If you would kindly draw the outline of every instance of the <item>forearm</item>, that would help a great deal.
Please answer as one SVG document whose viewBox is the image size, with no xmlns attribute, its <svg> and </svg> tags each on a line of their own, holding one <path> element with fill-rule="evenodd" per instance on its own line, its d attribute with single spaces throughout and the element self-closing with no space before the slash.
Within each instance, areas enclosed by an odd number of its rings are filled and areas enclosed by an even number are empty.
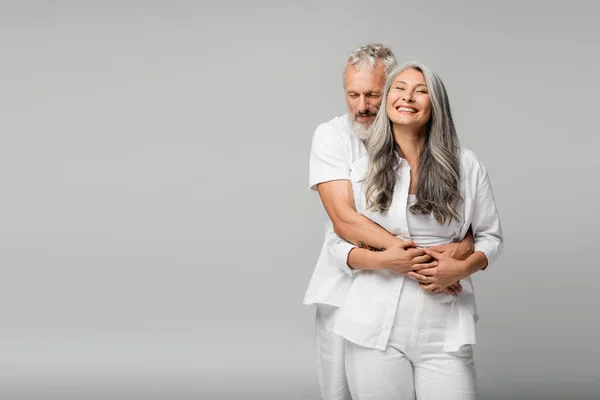
<svg viewBox="0 0 600 400">
<path fill-rule="evenodd" d="M 370 249 L 370 250 L 385 249 L 390 248 L 402 240 L 396 237 L 374 222 L 360 214 L 354 212 L 354 215 L 344 220 L 339 220 L 334 222 L 334 231 L 341 237 L 357 246 Z"/>
<path fill-rule="evenodd" d="M 373 251 L 361 248 L 354 248 L 348 253 L 347 265 L 353 269 L 360 270 L 372 270 L 381 269 L 381 252 Z"/>
<path fill-rule="evenodd" d="M 481 270 L 487 267 L 488 263 L 488 258 L 484 253 L 480 251 L 476 251 L 469 256 L 464 262 L 464 266 L 465 278 L 471 275 L 476 272 Z"/>
<path fill-rule="evenodd" d="M 453 257 L 459 260 L 467 260 L 469 256 L 473 255 L 474 249 L 474 240 L 470 227 L 464 238 L 457 244 L 457 248 L 455 253 Z"/>
</svg>

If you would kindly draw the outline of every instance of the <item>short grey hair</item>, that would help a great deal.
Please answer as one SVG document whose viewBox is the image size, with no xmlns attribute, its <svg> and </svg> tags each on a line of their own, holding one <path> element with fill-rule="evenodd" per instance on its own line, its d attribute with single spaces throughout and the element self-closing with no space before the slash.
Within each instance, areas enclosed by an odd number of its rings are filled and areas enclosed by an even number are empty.
<svg viewBox="0 0 600 400">
<path fill-rule="evenodd" d="M 350 54 L 346 62 L 345 69 L 349 66 L 353 66 L 357 68 L 365 68 L 363 67 L 375 68 L 378 60 L 382 61 L 387 76 L 397 65 L 397 62 L 395 56 L 389 47 L 382 44 L 374 43 L 372 44 L 368 44 L 357 49 Z"/>
</svg>

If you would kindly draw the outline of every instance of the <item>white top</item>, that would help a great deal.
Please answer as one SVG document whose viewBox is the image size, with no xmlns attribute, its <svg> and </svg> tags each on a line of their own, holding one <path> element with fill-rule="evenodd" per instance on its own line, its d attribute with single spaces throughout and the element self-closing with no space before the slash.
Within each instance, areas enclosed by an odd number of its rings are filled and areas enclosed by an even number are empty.
<svg viewBox="0 0 600 400">
<path fill-rule="evenodd" d="M 355 277 L 348 292 L 333 330 L 348 340 L 363 346 L 382 350 L 386 348 L 395 315 L 404 276 L 390 271 L 354 271 Z M 441 228 L 439 235 L 446 241 L 456 242 L 462 240 L 471 225 L 473 233 L 475 251 L 482 251 L 487 257 L 489 266 L 495 262 L 501 250 L 503 239 L 500 222 L 490 182 L 486 171 L 473 152 L 462 148 L 460 158 L 460 192 L 463 202 L 456 207 L 461 219 L 460 223 L 453 220 L 448 227 Z M 393 234 L 405 240 L 413 240 L 409 227 L 407 215 L 408 190 L 410 182 L 410 168 L 406 160 L 400 159 L 398 178 L 390 207 L 386 212 L 381 213 L 365 209 L 365 191 L 363 178 L 367 170 L 368 158 L 364 156 L 353 163 L 351 169 L 351 178 L 357 211 L 380 225 Z M 463 289 L 453 300 L 451 310 L 448 316 L 447 331 L 444 347 L 445 351 L 456 351 L 462 344 L 475 344 L 475 323 L 478 318 L 472 282 L 470 277 L 461 281 Z M 330 240 L 331 253 L 340 258 L 341 250 L 353 245 L 338 237 L 337 240 Z"/>
<path fill-rule="evenodd" d="M 420 247 L 429 247 L 443 244 L 450 243 L 454 234 L 454 227 L 448 223 L 441 227 L 432 215 L 416 215 L 409 211 L 410 207 L 416 203 L 416 195 L 410 194 L 408 197 L 407 208 L 406 212 L 407 224 L 412 240 Z"/>
<path fill-rule="evenodd" d="M 309 184 L 311 189 L 316 190 L 316 184 L 334 180 L 351 180 L 350 172 L 352 163 L 366 155 L 366 150 L 362 140 L 351 132 L 349 116 L 346 114 L 318 126 L 313 137 L 310 159 L 310 173 Z M 304 298 L 304 304 L 327 304 L 335 306 L 339 306 L 343 303 L 355 272 L 348 267 L 347 262 L 348 253 L 354 246 L 347 242 L 338 242 L 340 238 L 334 233 L 332 222 L 328 219 L 326 225 L 326 233 L 324 243 Z M 327 245 L 335 243 L 338 245 Z"/>
</svg>

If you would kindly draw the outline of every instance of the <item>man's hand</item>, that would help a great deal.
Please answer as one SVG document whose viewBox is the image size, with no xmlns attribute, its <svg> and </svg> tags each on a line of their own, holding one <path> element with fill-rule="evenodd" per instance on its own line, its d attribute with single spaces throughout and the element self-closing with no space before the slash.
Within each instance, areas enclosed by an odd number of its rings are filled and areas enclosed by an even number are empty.
<svg viewBox="0 0 600 400">
<path fill-rule="evenodd" d="M 419 284 L 424 290 L 436 293 L 444 292 L 444 293 L 452 295 L 456 295 L 462 291 L 462 285 L 458 282 L 446 288 L 441 287 L 433 283 L 427 284 L 419 282 Z"/>
<path fill-rule="evenodd" d="M 436 260 L 429 264 L 431 257 L 425 253 L 425 249 L 419 249 L 413 241 L 403 241 L 398 244 L 396 244 L 379 253 L 381 257 L 380 268 L 390 270 L 397 273 L 402 274 L 415 270 L 426 268 L 430 268 L 438 264 Z"/>
<path fill-rule="evenodd" d="M 423 285 L 434 284 L 437 286 L 431 287 L 431 292 L 438 289 L 442 290 L 469 276 L 468 269 L 465 261 L 453 259 L 449 254 L 441 253 L 430 248 L 424 248 L 425 255 L 426 254 L 434 259 L 431 263 L 433 266 L 416 265 L 406 274 L 416 279 Z"/>
<path fill-rule="evenodd" d="M 450 243 L 431 247 L 429 248 L 438 252 L 449 255 L 449 256 L 458 260 L 466 260 L 474 251 L 474 243 L 473 236 L 469 230 L 461 242 L 455 243 Z"/>
</svg>

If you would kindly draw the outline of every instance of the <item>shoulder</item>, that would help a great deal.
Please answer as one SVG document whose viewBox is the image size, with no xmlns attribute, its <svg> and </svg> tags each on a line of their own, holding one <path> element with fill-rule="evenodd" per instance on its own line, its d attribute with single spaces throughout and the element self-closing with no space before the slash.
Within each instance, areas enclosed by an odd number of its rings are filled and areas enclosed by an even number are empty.
<svg viewBox="0 0 600 400">
<path fill-rule="evenodd" d="M 351 134 L 349 125 L 347 119 L 347 114 L 342 116 L 336 117 L 326 122 L 319 124 L 315 131 L 314 137 L 317 140 L 342 141 L 347 142 L 350 138 Z"/>
<path fill-rule="evenodd" d="M 469 149 L 461 147 L 460 152 L 460 164 L 462 169 L 466 172 L 478 172 L 484 168 L 483 164 L 479 160 L 475 152 Z"/>
<path fill-rule="evenodd" d="M 469 187 L 470 183 L 473 187 L 477 188 L 484 184 L 488 179 L 487 171 L 483 163 L 481 162 L 473 151 L 467 149 L 461 148 L 461 181 Z"/>
</svg>

